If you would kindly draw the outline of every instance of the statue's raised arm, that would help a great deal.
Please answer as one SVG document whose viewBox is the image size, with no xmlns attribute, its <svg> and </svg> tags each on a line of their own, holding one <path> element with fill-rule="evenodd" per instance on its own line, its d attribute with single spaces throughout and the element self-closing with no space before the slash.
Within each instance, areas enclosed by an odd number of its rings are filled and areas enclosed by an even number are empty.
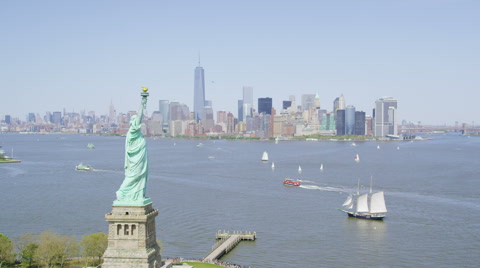
<svg viewBox="0 0 480 268">
<path fill-rule="evenodd" d="M 130 127 L 126 135 L 125 148 L 125 178 L 117 193 L 117 199 L 114 203 L 114 205 L 123 205 L 142 206 L 152 201 L 147 197 L 145 195 L 146 189 L 146 185 L 148 178 L 148 158 L 145 138 L 141 132 L 141 128 L 144 110 L 146 109 L 147 97 L 148 97 L 147 88 L 142 88 L 143 92 L 141 93 L 142 99 L 140 107 L 137 114 L 132 116 L 130 122 Z"/>
</svg>

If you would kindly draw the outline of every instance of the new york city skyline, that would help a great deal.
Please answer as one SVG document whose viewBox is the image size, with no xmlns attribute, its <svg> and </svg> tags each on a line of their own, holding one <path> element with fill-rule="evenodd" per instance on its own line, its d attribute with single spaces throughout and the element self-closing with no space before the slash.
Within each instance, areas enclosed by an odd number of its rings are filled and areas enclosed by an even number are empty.
<svg viewBox="0 0 480 268">
<path fill-rule="evenodd" d="M 141 86 L 149 87 L 152 101 L 147 109 L 150 113 L 158 108 L 158 100 L 180 101 L 193 109 L 194 70 L 201 54 L 201 65 L 205 70 L 205 99 L 212 100 L 214 111 L 225 110 L 237 114 L 237 101 L 242 98 L 242 88 L 250 85 L 253 89 L 255 103 L 258 98 L 271 97 L 275 108 L 279 110 L 282 101 L 295 94 L 297 100 L 304 94 L 319 94 L 322 109 L 332 110 L 333 99 L 343 94 L 347 103 L 370 114 L 376 99 L 390 95 L 401 102 L 399 119 L 428 124 L 453 124 L 457 121 L 471 124 L 476 118 L 475 108 L 478 94 L 480 61 L 478 53 L 480 20 L 477 15 L 480 3 L 466 0 L 452 1 L 421 0 L 396 2 L 373 1 L 332 3 L 303 1 L 291 2 L 264 2 L 244 1 L 237 3 L 214 1 L 196 2 L 192 1 L 159 3 L 150 0 L 133 3 L 122 1 L 86 1 L 79 3 L 57 1 L 43 2 L 28 1 L 3 3 L 0 12 L 0 33 L 4 41 L 0 45 L 2 63 L 0 70 L 1 113 L 23 118 L 30 112 L 42 114 L 47 111 L 94 111 L 99 114 L 107 114 L 109 105 L 112 101 L 119 113 L 135 110 L 134 100 Z"/>
</svg>

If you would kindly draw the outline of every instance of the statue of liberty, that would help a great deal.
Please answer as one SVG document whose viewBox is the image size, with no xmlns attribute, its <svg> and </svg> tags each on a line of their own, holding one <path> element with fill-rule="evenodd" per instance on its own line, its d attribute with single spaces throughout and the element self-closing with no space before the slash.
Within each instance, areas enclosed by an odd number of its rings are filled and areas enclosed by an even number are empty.
<svg viewBox="0 0 480 268">
<path fill-rule="evenodd" d="M 148 157 L 145 138 L 141 132 L 142 120 L 145 107 L 146 109 L 147 98 L 149 94 L 147 93 L 148 89 L 144 87 L 142 94 L 141 92 L 142 100 L 141 105 L 137 114 L 131 117 L 129 130 L 126 136 L 125 147 L 125 178 L 118 191 L 116 192 L 117 200 L 114 201 L 113 205 L 130 206 L 142 206 L 151 203 L 151 199 L 145 196 L 146 188 L 146 184 L 148 180 Z"/>
</svg>

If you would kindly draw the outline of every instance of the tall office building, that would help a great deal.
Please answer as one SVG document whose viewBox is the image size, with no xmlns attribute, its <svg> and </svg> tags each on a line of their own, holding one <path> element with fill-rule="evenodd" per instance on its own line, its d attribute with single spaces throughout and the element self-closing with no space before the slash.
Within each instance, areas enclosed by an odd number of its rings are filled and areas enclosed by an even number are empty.
<svg viewBox="0 0 480 268">
<path fill-rule="evenodd" d="M 109 109 L 109 115 L 108 122 L 112 124 L 115 124 L 116 122 L 116 111 L 112 101 L 111 102 Z"/>
<path fill-rule="evenodd" d="M 245 122 L 244 118 L 243 105 L 243 100 L 238 100 L 238 120 L 242 122 Z"/>
<path fill-rule="evenodd" d="M 366 117 L 365 112 L 361 111 L 356 111 L 355 114 L 355 129 L 354 134 L 357 135 L 362 135 L 362 136 L 366 135 Z"/>
<path fill-rule="evenodd" d="M 253 116 L 252 111 L 254 107 L 253 106 L 253 87 L 249 86 L 244 86 L 243 89 L 243 115 L 246 119 L 247 116 Z"/>
<path fill-rule="evenodd" d="M 339 110 L 344 110 L 346 108 L 345 105 L 345 99 L 343 95 L 343 93 L 341 96 L 336 98 L 334 101 L 333 105 L 333 109 L 335 120 L 337 115 L 336 111 Z"/>
<path fill-rule="evenodd" d="M 271 115 L 272 107 L 272 98 L 267 97 L 265 98 L 258 98 L 258 112 L 259 114 L 263 113 Z"/>
<path fill-rule="evenodd" d="M 375 102 L 374 121 L 374 136 L 379 137 L 383 137 L 389 135 L 397 135 L 398 131 L 397 130 L 397 125 L 398 121 L 397 117 L 397 100 L 391 97 L 385 97 L 379 99 Z"/>
<path fill-rule="evenodd" d="M 26 121 L 31 122 L 36 122 L 35 118 L 35 114 L 33 113 L 29 113 L 28 116 L 28 120 Z"/>
<path fill-rule="evenodd" d="M 5 123 L 7 124 L 11 124 L 11 116 L 9 115 L 5 115 Z"/>
<path fill-rule="evenodd" d="M 169 101 L 167 100 L 159 100 L 159 111 L 163 119 L 162 118 L 163 125 L 162 123 L 162 128 L 165 132 L 168 130 L 170 117 L 169 114 Z"/>
<path fill-rule="evenodd" d="M 292 101 L 283 101 L 283 104 L 282 109 L 286 110 L 287 109 L 291 107 L 292 103 Z"/>
<path fill-rule="evenodd" d="M 335 121 L 336 125 L 336 131 L 337 131 L 336 135 L 345 135 L 345 110 L 341 109 L 339 109 L 335 111 L 336 117 Z"/>
<path fill-rule="evenodd" d="M 308 110 L 312 107 L 315 107 L 315 99 L 316 95 L 314 94 L 303 94 L 302 97 L 302 111 L 310 111 Z"/>
<path fill-rule="evenodd" d="M 345 112 L 345 134 L 348 135 L 353 135 L 355 130 L 355 107 L 351 105 L 350 105 L 346 107 Z"/>
<path fill-rule="evenodd" d="M 61 112 L 57 111 L 52 113 L 52 118 L 51 122 L 57 125 L 60 125 L 62 122 L 62 117 Z"/>
<path fill-rule="evenodd" d="M 200 61 L 198 66 L 195 68 L 194 77 L 194 119 L 197 123 L 198 122 L 203 119 L 202 116 L 203 110 L 205 106 L 205 87 L 204 74 L 204 70 L 200 65 Z"/>
<path fill-rule="evenodd" d="M 225 111 L 217 111 L 217 116 L 216 120 L 217 124 L 226 123 L 227 121 L 227 112 Z"/>
</svg>

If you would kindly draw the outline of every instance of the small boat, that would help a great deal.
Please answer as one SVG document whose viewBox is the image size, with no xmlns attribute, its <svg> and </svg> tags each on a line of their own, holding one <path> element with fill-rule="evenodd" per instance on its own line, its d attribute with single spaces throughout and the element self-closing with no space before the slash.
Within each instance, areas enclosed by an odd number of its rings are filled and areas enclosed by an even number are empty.
<svg viewBox="0 0 480 268">
<path fill-rule="evenodd" d="M 349 217 L 364 219 L 377 220 L 383 220 L 386 215 L 387 211 L 383 191 L 372 193 L 372 184 L 370 187 L 370 192 L 365 194 L 360 195 L 359 185 L 358 183 L 357 194 L 350 194 L 342 205 L 342 206 L 349 210 L 342 209 L 338 209 L 341 211 L 347 213 Z"/>
<path fill-rule="evenodd" d="M 297 187 L 301 185 L 301 182 L 297 180 L 292 180 L 287 178 L 287 179 L 284 180 L 283 183 L 284 186 L 290 186 Z"/>
<path fill-rule="evenodd" d="M 80 164 L 76 166 L 76 170 L 83 171 L 91 171 L 94 169 L 91 166 L 82 164 Z"/>
<path fill-rule="evenodd" d="M 380 149 L 380 147 L 381 146 L 377 145 L 377 149 Z"/>
<path fill-rule="evenodd" d="M 323 164 L 320 165 L 320 170 L 323 171 Z"/>
<path fill-rule="evenodd" d="M 95 148 L 94 145 L 95 144 L 89 143 L 87 145 L 88 150 L 89 149 L 94 149 Z"/>
<path fill-rule="evenodd" d="M 261 161 L 266 162 L 268 162 L 268 154 L 265 150 L 262 155 Z"/>
<path fill-rule="evenodd" d="M 301 174 L 302 173 L 302 169 L 300 165 L 299 165 L 298 169 L 298 173 Z"/>
<path fill-rule="evenodd" d="M 205 145 L 203 143 L 199 143 L 195 146 L 199 147 L 203 147 Z"/>
<path fill-rule="evenodd" d="M 273 161 L 271 166 L 272 170 L 275 169 L 275 166 Z"/>
<path fill-rule="evenodd" d="M 277 145 L 279 140 L 277 136 L 275 139 L 275 145 L 276 143 Z"/>
<path fill-rule="evenodd" d="M 357 153 L 356 156 L 354 158 L 355 161 L 358 162 L 360 161 L 359 155 Z"/>
<path fill-rule="evenodd" d="M 356 143 L 354 142 L 353 141 L 351 145 L 353 146 L 356 146 Z"/>
</svg>

